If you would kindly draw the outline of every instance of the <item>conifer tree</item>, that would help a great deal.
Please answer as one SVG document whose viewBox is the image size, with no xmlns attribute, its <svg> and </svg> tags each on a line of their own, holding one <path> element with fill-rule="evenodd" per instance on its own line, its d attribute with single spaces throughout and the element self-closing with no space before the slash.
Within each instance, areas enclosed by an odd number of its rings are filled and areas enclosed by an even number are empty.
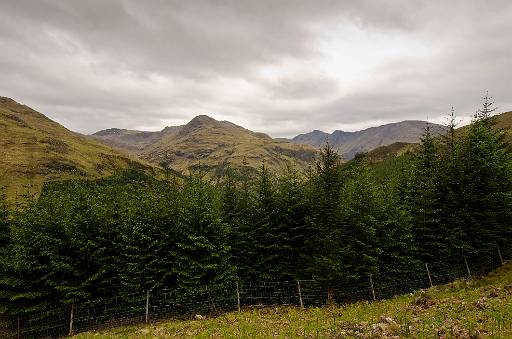
<svg viewBox="0 0 512 339">
<path fill-rule="evenodd" d="M 338 285 L 345 277 L 342 260 L 343 256 L 342 249 L 345 244 L 342 243 L 342 216 L 340 207 L 342 195 L 343 183 L 341 160 L 339 156 L 327 142 L 320 152 L 320 157 L 317 161 L 309 182 L 309 202 L 311 206 L 311 215 L 308 223 L 309 231 L 307 237 L 306 250 L 303 254 L 305 260 L 306 272 L 309 276 L 322 282 L 328 289 L 328 301 L 333 302 L 333 287 Z"/>
<path fill-rule="evenodd" d="M 282 241 L 279 245 L 282 270 L 280 274 L 281 280 L 290 280 L 300 278 L 304 276 L 303 266 L 301 262 L 300 254 L 304 251 L 307 234 L 307 222 L 310 211 L 310 207 L 306 199 L 304 178 L 296 169 L 289 167 L 284 175 L 278 178 L 276 193 L 276 206 L 277 212 L 275 218 L 275 222 Z"/>
<path fill-rule="evenodd" d="M 348 174 L 349 178 L 345 184 L 343 199 L 340 207 L 342 211 L 342 223 L 340 231 L 341 261 L 344 283 L 353 283 L 370 274 L 376 274 L 378 270 L 378 257 L 379 253 L 378 244 L 376 236 L 382 222 L 382 206 L 377 193 L 375 184 L 370 176 L 368 165 L 365 154 L 358 154 L 355 158 Z"/>
<path fill-rule="evenodd" d="M 510 147 L 506 141 L 504 133 L 496 128 L 492 113 L 495 109 L 492 98 L 486 93 L 482 107 L 475 113 L 474 120 L 465 134 L 461 144 L 461 194 L 464 198 L 461 202 L 462 222 L 473 253 L 484 251 L 494 252 L 496 246 L 510 238 L 511 221 L 511 192 L 512 188 Z"/>
<path fill-rule="evenodd" d="M 185 184 L 181 194 L 179 213 L 177 217 L 176 262 L 176 284 L 184 290 L 194 294 L 206 292 L 209 287 L 222 285 L 232 282 L 235 277 L 235 268 L 231 265 L 229 239 L 229 226 L 222 221 L 220 196 L 214 191 L 213 187 L 199 178 L 190 177 Z"/>
<path fill-rule="evenodd" d="M 439 229 L 439 203 L 437 187 L 438 187 L 437 162 L 438 149 L 434 138 L 431 133 L 430 126 L 427 126 L 421 140 L 421 147 L 416 157 L 415 166 L 415 176 L 413 198 L 413 208 L 412 212 L 413 218 L 415 240 L 419 251 L 418 255 L 421 260 L 427 263 L 441 260 L 447 257 L 447 248 L 448 244 L 444 241 L 443 231 Z"/>
</svg>

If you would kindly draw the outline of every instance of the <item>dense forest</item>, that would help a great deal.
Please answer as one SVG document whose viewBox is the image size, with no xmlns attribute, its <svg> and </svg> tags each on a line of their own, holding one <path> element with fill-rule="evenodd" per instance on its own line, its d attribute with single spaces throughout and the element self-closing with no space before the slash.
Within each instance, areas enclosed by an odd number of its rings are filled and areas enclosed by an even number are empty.
<svg viewBox="0 0 512 339">
<path fill-rule="evenodd" d="M 24 314 L 62 305 L 78 304 L 100 298 L 108 298 L 128 292 L 176 287 L 191 293 L 200 293 L 211 286 L 223 286 L 234 282 L 283 281 L 298 279 L 315 279 L 328 289 L 335 286 L 352 286 L 370 274 L 394 281 L 403 279 L 424 267 L 424 263 L 442 261 L 446 263 L 495 251 L 512 240 L 512 159 L 503 132 L 493 128 L 492 103 L 487 97 L 482 107 L 475 115 L 471 126 L 456 130 L 454 111 L 450 114 L 446 135 L 434 138 L 427 127 L 418 149 L 390 162 L 370 164 L 365 154 L 360 154 L 352 161 L 344 163 L 327 143 L 316 162 L 306 173 L 290 168 L 279 176 L 271 173 L 264 162 L 257 174 L 241 169 L 228 169 L 218 181 L 199 174 L 181 177 L 169 172 L 164 178 L 157 179 L 136 171 L 126 171 L 111 177 L 97 180 L 75 180 L 47 183 L 37 198 L 28 193 L 18 199 L 14 207 L 9 207 L 3 194 L 0 201 L 0 314 Z"/>
</svg>

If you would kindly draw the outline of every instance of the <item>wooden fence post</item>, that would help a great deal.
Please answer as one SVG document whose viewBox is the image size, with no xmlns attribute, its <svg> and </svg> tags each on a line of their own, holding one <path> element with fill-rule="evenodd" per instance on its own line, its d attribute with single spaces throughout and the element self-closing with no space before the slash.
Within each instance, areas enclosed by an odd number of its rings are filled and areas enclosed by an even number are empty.
<svg viewBox="0 0 512 339">
<path fill-rule="evenodd" d="M 70 315 L 69 332 L 69 336 L 72 336 L 73 334 L 73 329 L 74 313 L 74 304 L 72 304 L 71 307 Z"/>
<path fill-rule="evenodd" d="M 369 274 L 370 284 L 371 289 L 374 302 L 376 299 L 376 298 L 373 282 L 372 276 L 373 275 Z"/>
<path fill-rule="evenodd" d="M 17 338 L 19 339 L 21 338 L 20 323 L 20 316 L 18 316 L 17 321 Z"/>
<path fill-rule="evenodd" d="M 299 297 L 301 309 L 304 309 L 304 305 L 302 296 L 301 291 L 300 282 L 301 281 L 297 280 L 297 285 Z"/>
<path fill-rule="evenodd" d="M 238 311 L 240 314 L 241 310 L 240 296 L 239 289 L 239 284 L 237 280 L 236 285 L 237 301 L 237 305 Z"/>
<path fill-rule="evenodd" d="M 503 265 L 504 263 L 503 257 L 502 256 L 501 251 L 499 246 L 497 246 L 497 248 L 501 264 Z"/>
<path fill-rule="evenodd" d="M 145 323 L 148 323 L 149 321 L 149 297 L 150 299 L 149 289 L 147 289 L 146 292 L 146 300 L 145 317 Z"/>
<path fill-rule="evenodd" d="M 467 258 L 464 258 L 466 267 L 468 273 L 468 277 L 471 277 L 471 273 L 467 260 Z"/>
<path fill-rule="evenodd" d="M 433 288 L 433 284 L 430 273 L 428 266 L 428 263 L 425 264 L 429 280 L 431 288 L 432 286 Z"/>
</svg>

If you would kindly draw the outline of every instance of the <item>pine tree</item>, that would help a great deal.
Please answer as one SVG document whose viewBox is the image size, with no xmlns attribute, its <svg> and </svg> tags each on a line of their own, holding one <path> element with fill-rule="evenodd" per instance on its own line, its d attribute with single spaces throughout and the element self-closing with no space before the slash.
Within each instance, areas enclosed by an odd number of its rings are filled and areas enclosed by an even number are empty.
<svg viewBox="0 0 512 339">
<path fill-rule="evenodd" d="M 328 301 L 333 302 L 333 288 L 338 285 L 345 277 L 342 260 L 343 256 L 342 249 L 345 244 L 342 243 L 342 216 L 340 206 L 344 181 L 342 175 L 341 158 L 327 142 L 322 149 L 314 170 L 311 174 L 308 197 L 311 208 L 311 215 L 308 221 L 309 231 L 307 235 L 306 249 L 303 254 L 305 265 L 305 271 L 311 278 L 319 280 L 328 288 Z"/>
<path fill-rule="evenodd" d="M 427 126 L 421 140 L 422 141 L 420 150 L 416 157 L 415 168 L 415 175 L 412 211 L 414 227 L 414 236 L 419 251 L 418 255 L 421 260 L 428 263 L 446 258 L 448 245 L 445 241 L 443 231 L 439 229 L 439 203 L 437 187 L 438 187 L 437 160 L 438 151 L 436 142 L 431 133 L 430 126 Z"/>
<path fill-rule="evenodd" d="M 380 252 L 376 236 L 382 222 L 382 206 L 377 193 L 375 182 L 372 180 L 365 154 L 358 154 L 353 161 L 348 174 L 350 178 L 347 181 L 344 188 L 344 195 L 340 207 L 342 211 L 342 222 L 340 233 L 341 257 L 341 261 L 343 276 L 343 282 L 347 283 L 353 283 L 370 274 L 376 274 L 378 270 L 378 256 Z"/>
<path fill-rule="evenodd" d="M 180 288 L 189 293 L 196 294 L 205 293 L 211 286 L 218 286 L 231 283 L 235 277 L 235 267 L 231 266 L 229 239 L 229 226 L 222 221 L 220 196 L 216 192 L 211 185 L 196 177 L 190 177 L 185 184 L 181 195 L 179 212 L 177 219 L 176 260 L 176 283 Z"/>
<path fill-rule="evenodd" d="M 486 93 L 482 107 L 475 113 L 474 120 L 469 127 L 461 143 L 461 194 L 464 198 L 461 202 L 462 220 L 467 237 L 471 244 L 471 250 L 469 254 L 484 251 L 494 252 L 496 245 L 502 244 L 510 235 L 511 221 L 511 192 L 512 188 L 510 147 L 506 141 L 503 131 L 497 130 L 491 113 L 495 110 L 492 98 Z"/>
<path fill-rule="evenodd" d="M 303 176 L 294 168 L 289 167 L 284 175 L 278 178 L 277 184 L 276 197 L 275 199 L 277 212 L 275 217 L 275 221 L 280 237 L 283 241 L 279 245 L 282 270 L 280 276 L 281 280 L 290 280 L 305 277 L 300 255 L 305 250 L 305 243 L 307 236 L 307 219 L 310 213 L 310 209 L 305 192 L 305 184 Z"/>
</svg>

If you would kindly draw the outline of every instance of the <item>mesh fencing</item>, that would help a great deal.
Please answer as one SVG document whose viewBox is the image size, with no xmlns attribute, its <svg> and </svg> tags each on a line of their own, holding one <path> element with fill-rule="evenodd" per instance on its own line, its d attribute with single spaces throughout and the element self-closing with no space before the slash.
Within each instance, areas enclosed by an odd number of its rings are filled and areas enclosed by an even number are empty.
<svg viewBox="0 0 512 339">
<path fill-rule="evenodd" d="M 171 318 L 180 319 L 188 319 L 202 315 L 217 315 L 227 312 L 243 309 L 286 305 L 301 307 L 310 307 L 321 306 L 331 303 L 341 304 L 365 300 L 382 299 L 427 288 L 433 285 L 445 284 L 458 279 L 484 275 L 502 265 L 502 260 L 510 259 L 512 253 L 508 250 L 498 253 L 483 253 L 470 261 L 463 258 L 449 265 L 441 261 L 422 265 L 415 268 L 414 273 L 398 279 L 390 279 L 384 275 L 364 276 L 349 285 L 326 286 L 324 282 L 313 280 L 303 280 L 276 282 L 240 283 L 234 282 L 228 285 L 203 287 L 194 293 L 176 288 L 155 290 L 122 295 L 109 299 L 98 299 L 79 305 L 66 305 L 37 314 L 31 314 L 10 319 L 0 320 L 0 338 L 28 338 L 61 337 L 74 333 L 111 328 L 122 325 L 150 322 Z"/>
</svg>

